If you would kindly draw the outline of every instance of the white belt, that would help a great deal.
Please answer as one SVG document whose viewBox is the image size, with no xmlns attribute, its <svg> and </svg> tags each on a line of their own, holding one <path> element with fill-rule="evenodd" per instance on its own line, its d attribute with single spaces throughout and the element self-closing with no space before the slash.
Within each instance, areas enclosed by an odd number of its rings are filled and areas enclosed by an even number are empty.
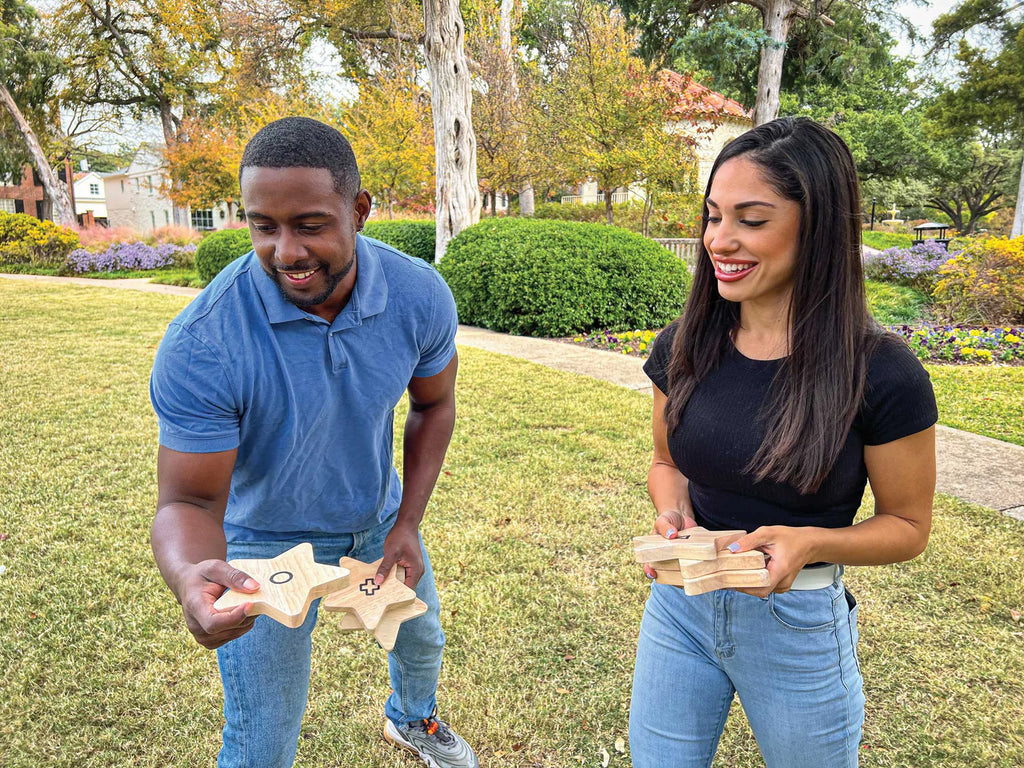
<svg viewBox="0 0 1024 768">
<path fill-rule="evenodd" d="M 803 591 L 820 589 L 830 586 L 840 574 L 839 565 L 830 564 L 825 566 L 811 567 L 804 567 L 797 575 L 789 589 Z"/>
</svg>

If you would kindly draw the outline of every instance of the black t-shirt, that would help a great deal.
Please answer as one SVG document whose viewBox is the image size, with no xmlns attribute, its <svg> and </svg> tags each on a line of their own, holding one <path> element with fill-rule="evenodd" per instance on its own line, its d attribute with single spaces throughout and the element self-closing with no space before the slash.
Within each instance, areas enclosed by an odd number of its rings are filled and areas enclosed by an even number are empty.
<svg viewBox="0 0 1024 768">
<path fill-rule="evenodd" d="M 732 348 L 719 367 L 694 389 L 677 427 L 668 437 L 668 448 L 677 467 L 689 481 L 689 491 L 697 522 L 711 530 L 742 529 L 749 531 L 763 525 L 817 526 L 835 528 L 851 525 L 866 487 L 867 473 L 863 457 L 864 445 L 881 445 L 923 430 L 937 422 L 937 409 L 928 373 L 902 340 L 887 333 L 869 361 L 864 398 L 847 439 L 830 473 L 816 492 L 804 495 L 791 485 L 768 479 L 758 482 L 744 470 L 764 440 L 765 425 L 757 418 L 781 361 L 751 360 Z M 676 327 L 673 323 L 658 336 L 644 370 L 657 387 L 668 395 L 667 368 Z"/>
</svg>

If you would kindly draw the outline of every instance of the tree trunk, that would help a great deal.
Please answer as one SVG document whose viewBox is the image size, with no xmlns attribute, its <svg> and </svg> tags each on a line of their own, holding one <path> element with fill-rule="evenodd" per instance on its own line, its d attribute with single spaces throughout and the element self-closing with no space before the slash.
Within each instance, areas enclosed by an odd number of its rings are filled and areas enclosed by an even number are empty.
<svg viewBox="0 0 1024 768">
<path fill-rule="evenodd" d="M 609 226 L 613 224 L 613 212 L 612 201 L 613 189 L 607 188 L 603 191 L 604 197 L 606 218 L 606 222 Z"/>
<path fill-rule="evenodd" d="M 166 147 L 171 150 L 179 140 L 179 129 L 180 121 L 173 113 L 172 105 L 165 100 L 161 100 L 158 110 Z M 178 206 L 172 202 L 172 216 L 174 224 L 180 226 L 190 226 L 186 208 Z M 171 177 L 170 182 L 175 189 L 180 188 L 180 181 Z"/>
<path fill-rule="evenodd" d="M 1024 234 L 1024 158 L 1022 158 L 1021 178 L 1019 184 L 1013 226 L 1012 224 L 1011 237 L 1015 238 Z"/>
<path fill-rule="evenodd" d="M 436 236 L 435 263 L 441 261 L 449 241 L 462 230 L 478 222 L 480 217 L 480 197 L 477 179 L 476 142 L 471 119 L 472 100 L 469 68 L 464 49 L 464 23 L 457 0 L 425 0 L 423 7 L 425 28 L 424 47 L 430 79 L 436 159 L 436 199 L 435 204 Z"/>
<path fill-rule="evenodd" d="M 654 193 L 648 190 L 644 203 L 642 215 L 642 235 L 645 237 L 649 237 L 649 220 L 653 211 L 654 203 Z"/>
<path fill-rule="evenodd" d="M 514 101 L 519 102 L 519 94 L 511 32 L 511 17 L 516 0 L 501 0 L 499 11 L 499 43 L 509 78 L 510 92 Z M 535 212 L 532 182 L 528 179 L 520 179 L 518 193 L 520 216 L 533 216 Z M 520 114 L 516 104 L 511 112 L 516 115 Z"/>
<path fill-rule="evenodd" d="M 774 120 L 778 115 L 779 109 L 782 72 L 786 43 L 793 14 L 796 9 L 791 0 L 768 0 L 763 11 L 763 30 L 772 40 L 762 47 L 758 75 L 756 102 L 753 114 L 753 121 L 755 126 Z"/>
<path fill-rule="evenodd" d="M 6 87 L 0 83 L 0 100 L 17 125 L 32 158 L 45 191 L 51 202 L 53 220 L 62 226 L 74 226 L 76 220 L 67 190 L 53 172 L 31 127 L 17 105 Z"/>
</svg>

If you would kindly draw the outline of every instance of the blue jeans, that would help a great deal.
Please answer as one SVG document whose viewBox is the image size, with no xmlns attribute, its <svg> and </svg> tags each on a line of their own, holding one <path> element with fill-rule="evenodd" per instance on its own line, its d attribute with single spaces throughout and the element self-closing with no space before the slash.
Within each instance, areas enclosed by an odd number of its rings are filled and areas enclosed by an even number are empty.
<svg viewBox="0 0 1024 768">
<path fill-rule="evenodd" d="M 310 674 L 311 634 L 317 619 L 318 599 L 312 606 L 302 627 L 291 629 L 265 616 L 258 616 L 251 631 L 219 648 L 217 653 L 225 697 L 223 743 L 218 759 L 218 768 L 288 768 L 294 762 L 300 727 L 307 701 Z M 401 625 L 393 651 L 387 654 L 392 692 L 385 704 L 385 715 L 399 725 L 431 716 L 435 708 L 444 639 L 439 619 L 439 601 L 430 562 L 421 540 L 425 571 L 416 588 L 416 595 L 428 605 L 428 612 Z M 354 534 L 310 537 L 316 561 L 336 566 L 343 555 L 368 563 L 382 558 L 384 541 L 393 524 L 394 518 L 375 528 Z M 228 544 L 228 559 L 272 558 L 296 545 L 298 541 L 275 542 L 237 542 Z"/>
<path fill-rule="evenodd" d="M 645 610 L 638 647 L 630 713 L 629 736 L 634 768 L 706 768 L 711 765 L 735 692 L 738 696 L 768 768 L 856 768 L 864 714 L 863 682 L 856 655 L 856 606 L 838 577 L 832 585 L 823 589 L 774 594 L 764 599 L 731 590 L 720 590 L 690 597 L 680 588 L 654 583 Z"/>
</svg>

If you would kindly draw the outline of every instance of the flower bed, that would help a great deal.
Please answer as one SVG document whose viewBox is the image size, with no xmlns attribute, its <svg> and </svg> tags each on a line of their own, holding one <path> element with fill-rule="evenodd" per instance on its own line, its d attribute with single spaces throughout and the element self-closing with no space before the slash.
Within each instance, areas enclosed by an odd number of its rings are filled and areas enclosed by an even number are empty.
<svg viewBox="0 0 1024 768">
<path fill-rule="evenodd" d="M 131 243 L 115 243 L 105 250 L 94 254 L 83 248 L 76 249 L 68 255 L 65 265 L 65 272 L 76 274 L 91 272 L 110 272 L 124 270 L 152 270 L 173 265 L 179 262 L 183 256 L 194 254 L 196 250 L 196 245 L 179 245 L 168 243 L 148 245 L 140 241 Z"/>
<path fill-rule="evenodd" d="M 1024 328 L 1007 327 L 975 328 L 960 326 L 914 326 L 890 326 L 890 330 L 904 338 L 920 359 L 930 362 L 963 363 L 993 363 L 1024 364 Z"/>
<path fill-rule="evenodd" d="M 1012 327 L 973 328 L 962 326 L 887 326 L 888 330 L 903 337 L 921 361 L 932 363 L 965 364 L 997 364 L 1024 365 L 1024 328 Z M 560 341 L 644 358 L 648 356 L 657 332 L 650 330 L 636 330 L 625 332 L 598 331 L 585 336 L 566 337 Z"/>
</svg>

